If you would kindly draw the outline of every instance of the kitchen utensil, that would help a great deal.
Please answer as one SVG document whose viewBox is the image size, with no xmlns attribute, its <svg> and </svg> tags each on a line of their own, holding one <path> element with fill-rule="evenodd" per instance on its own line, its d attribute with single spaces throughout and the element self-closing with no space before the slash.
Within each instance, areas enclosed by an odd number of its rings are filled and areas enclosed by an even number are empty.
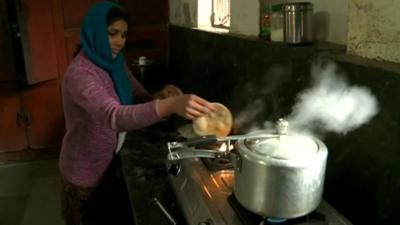
<svg viewBox="0 0 400 225">
<path fill-rule="evenodd" d="M 275 130 L 260 130 L 244 135 L 229 136 L 222 138 L 207 136 L 183 142 L 174 142 L 168 143 L 169 154 L 167 159 L 175 161 L 186 158 L 201 157 L 217 158 L 222 157 L 229 157 L 234 165 L 235 175 L 234 195 L 243 207 L 259 215 L 275 218 L 293 218 L 305 215 L 317 208 L 322 199 L 322 195 L 327 155 L 327 149 L 323 142 L 314 137 L 295 134 L 288 134 L 288 123 L 284 120 L 279 120 Z M 196 149 L 195 146 L 215 143 L 220 141 L 227 142 L 229 147 L 231 141 L 235 143 L 235 151 L 221 151 L 206 149 Z"/>
<path fill-rule="evenodd" d="M 309 137 L 294 135 L 281 135 L 281 136 L 267 139 L 239 140 L 236 145 L 237 153 L 231 157 L 235 170 L 235 181 L 234 194 L 238 201 L 247 209 L 257 214 L 275 218 L 293 218 L 305 215 L 317 208 L 322 198 L 322 195 L 326 164 L 327 152 L 326 146 L 319 140 L 313 137 Z M 258 131 L 254 134 L 263 133 L 266 131 Z"/>
<path fill-rule="evenodd" d="M 292 3 L 285 4 L 283 8 L 284 20 L 284 41 L 289 44 L 307 44 L 312 42 L 313 40 L 312 20 L 313 16 L 313 4 L 308 2 L 298 2 Z"/>
</svg>

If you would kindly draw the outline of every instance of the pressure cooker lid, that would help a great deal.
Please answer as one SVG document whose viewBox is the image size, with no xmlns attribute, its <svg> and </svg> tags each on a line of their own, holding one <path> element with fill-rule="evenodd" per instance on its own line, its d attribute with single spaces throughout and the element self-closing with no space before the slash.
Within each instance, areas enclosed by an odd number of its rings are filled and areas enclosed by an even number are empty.
<svg viewBox="0 0 400 225">
<path fill-rule="evenodd" d="M 316 154 L 318 150 L 318 146 L 316 142 L 312 138 L 305 136 L 284 135 L 280 135 L 275 137 L 260 139 L 249 139 L 245 141 L 245 146 L 253 153 L 260 156 L 269 157 L 280 159 L 298 159 L 307 158 L 312 156 Z"/>
</svg>

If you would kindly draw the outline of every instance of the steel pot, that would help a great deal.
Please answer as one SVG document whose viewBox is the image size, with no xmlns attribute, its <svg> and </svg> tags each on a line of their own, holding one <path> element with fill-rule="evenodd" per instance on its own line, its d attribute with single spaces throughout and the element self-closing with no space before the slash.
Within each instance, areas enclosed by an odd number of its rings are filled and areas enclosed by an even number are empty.
<svg viewBox="0 0 400 225">
<path fill-rule="evenodd" d="M 269 217 L 278 218 L 293 218 L 305 215 L 316 209 L 322 200 L 322 196 L 327 154 L 327 148 L 321 141 L 313 137 L 281 135 L 279 137 L 256 140 L 239 140 L 236 145 L 237 154 L 232 154 L 232 159 L 235 169 L 235 181 L 234 194 L 238 201 L 247 209 L 257 214 Z M 270 131 L 258 131 L 254 134 L 268 133 Z"/>
<path fill-rule="evenodd" d="M 262 130 L 250 133 L 246 135 L 228 136 L 222 139 L 208 136 L 181 143 L 176 142 L 168 143 L 169 154 L 167 159 L 174 161 L 187 158 L 200 157 L 218 158 L 227 154 L 233 163 L 235 171 L 235 184 L 233 193 L 241 205 L 250 211 L 260 215 L 272 218 L 296 218 L 307 214 L 316 209 L 321 202 L 327 157 L 327 149 L 324 143 L 314 137 L 287 134 L 287 125 L 278 122 L 277 130 Z M 196 149 L 192 147 L 201 144 L 228 141 L 236 140 L 234 152 L 222 153 L 218 151 L 207 149 Z M 170 151 L 173 149 L 180 149 L 180 151 Z M 180 172 L 176 169 L 176 175 Z"/>
</svg>

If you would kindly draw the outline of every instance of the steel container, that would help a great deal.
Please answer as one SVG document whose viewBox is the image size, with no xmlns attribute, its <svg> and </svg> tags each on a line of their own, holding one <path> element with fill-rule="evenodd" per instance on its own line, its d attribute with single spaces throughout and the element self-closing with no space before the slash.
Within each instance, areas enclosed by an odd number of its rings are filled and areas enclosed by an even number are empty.
<svg viewBox="0 0 400 225">
<path fill-rule="evenodd" d="M 284 42 L 291 44 L 307 44 L 313 42 L 313 29 L 312 25 L 313 21 L 312 22 L 313 14 L 313 4 L 308 2 L 299 2 L 293 3 L 285 4 L 283 8 L 284 20 Z"/>
<path fill-rule="evenodd" d="M 288 120 L 279 119 L 274 130 L 261 130 L 242 135 L 235 135 L 219 138 L 215 136 L 205 136 L 183 142 L 171 142 L 167 144 L 169 150 L 168 159 L 174 163 L 170 165 L 178 165 L 177 160 L 199 157 L 218 158 L 228 156 L 233 164 L 235 179 L 233 193 L 238 201 L 243 207 L 256 214 L 270 218 L 287 219 L 303 216 L 315 210 L 321 202 L 324 182 L 326 163 L 328 153 L 325 144 L 316 137 L 290 133 Z M 195 149 L 193 146 L 225 142 L 229 146 L 231 141 L 236 141 L 233 151 L 219 151 L 208 149 Z M 179 174 L 179 169 L 171 167 L 174 175 Z"/>
<path fill-rule="evenodd" d="M 239 140 L 236 144 L 236 153 L 231 153 L 231 159 L 235 168 L 235 178 L 234 195 L 243 207 L 259 215 L 275 218 L 296 218 L 307 214 L 316 209 L 322 200 L 322 196 L 327 156 L 327 149 L 324 143 L 314 137 L 283 135 L 278 137 L 256 140 Z M 257 131 L 256 134 L 267 133 L 270 131 Z"/>
</svg>

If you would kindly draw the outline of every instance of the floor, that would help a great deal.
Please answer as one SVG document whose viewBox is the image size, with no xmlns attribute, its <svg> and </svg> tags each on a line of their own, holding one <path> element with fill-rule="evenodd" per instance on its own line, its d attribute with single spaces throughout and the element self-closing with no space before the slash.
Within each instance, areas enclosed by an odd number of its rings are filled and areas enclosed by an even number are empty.
<svg viewBox="0 0 400 225">
<path fill-rule="evenodd" d="M 48 159 L 38 159 L 26 161 L 4 161 L 0 160 L 0 225 L 62 225 L 65 223 L 61 220 L 60 213 L 60 181 L 56 157 Z"/>
</svg>

